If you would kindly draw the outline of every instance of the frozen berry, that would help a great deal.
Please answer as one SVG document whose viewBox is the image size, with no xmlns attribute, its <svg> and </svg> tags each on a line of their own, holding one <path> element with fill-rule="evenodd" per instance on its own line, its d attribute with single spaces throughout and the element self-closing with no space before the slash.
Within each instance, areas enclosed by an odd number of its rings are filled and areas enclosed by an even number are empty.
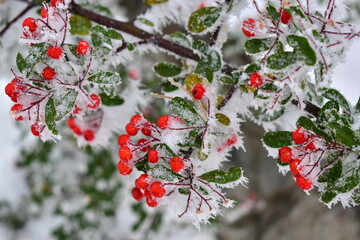
<svg viewBox="0 0 360 240">
<path fill-rule="evenodd" d="M 296 176 L 300 175 L 299 170 L 301 170 L 299 166 L 299 163 L 302 162 L 298 159 L 293 159 L 289 162 L 291 173 L 292 171 L 293 176 Z"/>
<path fill-rule="evenodd" d="M 60 59 L 62 57 L 63 53 L 63 51 L 61 47 L 50 46 L 47 51 L 47 55 L 51 58 L 56 59 Z"/>
<path fill-rule="evenodd" d="M 150 186 L 150 191 L 152 195 L 153 196 L 157 198 L 159 198 L 163 197 L 166 193 L 166 192 L 165 188 L 164 188 L 162 183 L 158 181 L 153 182 Z"/>
<path fill-rule="evenodd" d="M 89 51 L 90 46 L 88 42 L 84 40 L 80 41 L 77 45 L 76 49 L 76 53 L 79 55 L 86 55 Z"/>
<path fill-rule="evenodd" d="M 290 13 L 286 10 L 283 10 L 281 16 L 281 21 L 283 24 L 287 24 L 291 22 L 292 21 L 292 17 Z"/>
<path fill-rule="evenodd" d="M 231 146 L 236 143 L 238 138 L 237 135 L 238 134 L 233 134 L 229 137 L 231 138 L 228 138 L 227 143 L 226 141 L 227 146 Z"/>
<path fill-rule="evenodd" d="M 250 81 L 250 86 L 256 88 L 260 87 L 261 86 L 263 82 L 262 77 L 259 73 L 255 72 L 250 75 L 249 83 Z"/>
<path fill-rule="evenodd" d="M 309 190 L 311 189 L 313 185 L 311 181 L 302 176 L 298 175 L 300 176 L 296 176 L 296 182 L 299 187 L 304 190 Z"/>
<path fill-rule="evenodd" d="M 28 28 L 30 32 L 34 32 L 37 28 L 37 26 L 35 22 L 35 19 L 31 17 L 29 17 L 25 19 L 24 20 L 22 24 L 23 27 L 28 27 Z"/>
<path fill-rule="evenodd" d="M 125 128 L 126 131 L 128 135 L 133 136 L 137 135 L 139 129 L 133 124 L 132 123 L 128 123 Z"/>
<path fill-rule="evenodd" d="M 152 197 L 146 197 L 146 202 L 149 207 L 154 207 L 158 206 L 158 204 L 157 199 L 156 199 Z"/>
<path fill-rule="evenodd" d="M 42 18 L 47 18 L 47 16 L 48 12 L 46 8 L 42 8 L 40 14 Z"/>
<path fill-rule="evenodd" d="M 140 201 L 142 200 L 144 196 L 143 195 L 143 194 L 139 188 L 136 187 L 132 189 L 132 196 L 135 200 Z"/>
<path fill-rule="evenodd" d="M 146 189 L 149 185 L 149 176 L 146 174 L 141 174 L 135 181 L 136 188 L 137 187 L 141 189 Z"/>
<path fill-rule="evenodd" d="M 52 80 L 56 74 L 55 70 L 47 66 L 47 67 L 44 68 L 42 72 L 42 75 L 44 79 L 48 80 Z"/>
<path fill-rule="evenodd" d="M 15 104 L 11 107 L 10 111 L 13 112 L 18 112 L 22 110 L 23 106 L 22 104 Z"/>
<path fill-rule="evenodd" d="M 92 109 L 96 109 L 100 106 L 101 102 L 101 100 L 100 96 L 95 94 L 90 94 L 92 95 L 89 95 L 90 100 L 91 98 L 92 103 L 88 103 L 87 106 L 88 108 Z"/>
<path fill-rule="evenodd" d="M 75 126 L 72 130 L 74 134 L 81 136 L 83 133 L 80 127 L 79 126 Z"/>
<path fill-rule="evenodd" d="M 152 196 L 152 195 L 148 188 L 146 189 L 144 189 L 144 196 L 147 198 L 151 198 Z"/>
<path fill-rule="evenodd" d="M 204 98 L 206 90 L 203 85 L 204 84 L 197 84 L 193 87 L 192 92 L 192 94 L 195 99 L 200 100 Z"/>
<path fill-rule="evenodd" d="M 79 114 L 83 109 L 78 106 L 75 104 L 74 107 L 73 112 L 71 113 L 75 114 Z"/>
<path fill-rule="evenodd" d="M 148 152 L 150 148 L 150 145 L 146 143 L 148 143 L 148 140 L 144 138 L 142 138 L 138 140 L 137 145 L 138 146 L 144 146 L 140 148 L 140 151 L 144 152 Z"/>
<path fill-rule="evenodd" d="M 67 120 L 67 124 L 70 129 L 73 129 L 77 126 L 75 118 L 71 117 Z"/>
<path fill-rule="evenodd" d="M 310 142 L 308 145 L 307 143 L 306 150 L 312 151 L 316 149 L 316 147 L 314 143 L 315 142 Z"/>
<path fill-rule="evenodd" d="M 173 157 L 172 159 L 171 157 L 170 164 L 169 162 L 171 169 L 175 172 L 180 172 L 185 168 L 185 164 L 182 158 L 180 157 Z"/>
<path fill-rule="evenodd" d="M 24 120 L 24 117 L 22 116 L 17 116 L 16 118 L 15 116 L 15 121 L 20 121 Z"/>
<path fill-rule="evenodd" d="M 133 157 L 132 152 L 131 154 L 131 150 L 130 148 L 126 146 L 122 146 L 119 150 L 118 152 L 119 156 L 119 157 L 122 161 L 126 162 L 130 161 Z"/>
<path fill-rule="evenodd" d="M 129 122 L 135 125 L 136 125 L 143 119 L 142 115 L 138 114 L 133 116 L 132 116 Z"/>
<path fill-rule="evenodd" d="M 289 163 L 292 157 L 292 149 L 290 147 L 284 146 L 279 149 L 279 158 L 282 163 Z"/>
<path fill-rule="evenodd" d="M 121 175 L 129 175 L 132 171 L 132 167 L 128 164 L 125 163 L 121 161 L 119 161 L 118 164 L 118 170 Z"/>
<path fill-rule="evenodd" d="M 131 140 L 130 136 L 126 134 L 123 134 L 119 136 L 118 139 L 118 145 L 120 146 L 124 146 L 128 145 L 131 141 Z"/>
<path fill-rule="evenodd" d="M 86 141 L 90 141 L 89 142 L 94 140 L 95 136 L 94 131 L 90 129 L 86 130 L 83 132 L 83 135 Z"/>
<path fill-rule="evenodd" d="M 151 124 L 150 122 L 146 122 L 141 129 L 141 132 L 146 136 L 151 136 L 152 134 L 151 128 Z"/>
<path fill-rule="evenodd" d="M 167 115 L 162 115 L 164 116 L 159 117 L 157 121 L 157 125 L 160 127 L 158 128 L 165 129 L 170 125 L 171 117 Z"/>
<path fill-rule="evenodd" d="M 41 127 L 38 123 L 34 123 L 36 124 L 31 125 L 31 131 L 34 136 L 40 136 L 40 134 L 44 128 L 45 127 Z"/>
<path fill-rule="evenodd" d="M 303 133 L 303 129 L 302 127 L 298 127 L 295 131 L 292 132 L 292 137 L 294 141 L 296 144 L 300 144 L 304 143 L 307 139 L 307 138 L 304 132 Z"/>
<path fill-rule="evenodd" d="M 249 19 L 244 20 L 242 30 L 245 36 L 246 35 L 247 37 L 251 37 L 255 36 L 254 30 L 256 25 L 256 20 L 251 18 L 247 18 Z"/>
<path fill-rule="evenodd" d="M 153 149 L 151 149 L 150 151 L 149 149 L 148 156 L 148 161 L 152 163 L 154 163 L 158 162 L 159 158 L 159 154 L 157 150 Z"/>
<path fill-rule="evenodd" d="M 52 6 L 57 7 L 55 6 L 59 3 L 62 3 L 64 1 L 62 0 L 51 0 L 50 3 Z"/>
</svg>

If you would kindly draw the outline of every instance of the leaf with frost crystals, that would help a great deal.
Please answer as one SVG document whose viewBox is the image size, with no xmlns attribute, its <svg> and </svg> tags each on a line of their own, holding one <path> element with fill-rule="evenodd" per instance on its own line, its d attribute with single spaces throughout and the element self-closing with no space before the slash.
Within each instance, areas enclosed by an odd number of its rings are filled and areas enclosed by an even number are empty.
<svg viewBox="0 0 360 240">
<path fill-rule="evenodd" d="M 23 69 L 26 69 L 26 61 L 20 52 L 19 54 L 18 52 L 16 59 L 16 64 L 18 68 L 21 73 L 25 70 Z"/>
<path fill-rule="evenodd" d="M 178 66 L 178 65 L 171 63 L 161 62 L 163 63 L 159 63 L 154 66 L 154 71 L 159 75 L 163 77 L 173 77 L 179 75 L 181 72 L 181 67 Z"/>
<path fill-rule="evenodd" d="M 56 110 L 53 97 L 50 97 L 45 107 L 45 122 L 48 128 L 54 135 L 58 135 L 58 130 L 55 122 L 56 114 Z"/>
<path fill-rule="evenodd" d="M 98 73 L 89 77 L 88 80 L 91 82 L 99 84 L 113 84 L 115 85 L 120 83 L 121 79 L 119 74 L 115 72 L 102 72 Z"/>
<path fill-rule="evenodd" d="M 154 178 L 159 178 L 167 181 L 171 181 L 182 178 L 182 176 L 181 175 L 174 172 L 170 169 L 162 165 L 158 164 L 150 170 L 149 169 L 149 174 Z"/>
<path fill-rule="evenodd" d="M 286 39 L 290 46 L 292 46 L 296 52 L 296 53 L 301 55 L 301 60 L 304 61 L 305 64 L 311 66 L 315 65 L 316 61 L 316 55 L 314 51 L 310 45 L 307 39 L 304 37 L 293 35 L 289 35 Z"/>
<path fill-rule="evenodd" d="M 262 52 L 269 50 L 274 43 L 275 38 L 253 39 L 246 40 L 244 47 L 246 52 L 251 53 L 249 54 L 254 54 Z"/>
<path fill-rule="evenodd" d="M 55 120 L 58 121 L 60 120 L 72 110 L 74 106 L 78 92 L 74 90 L 69 90 L 65 95 L 60 98 L 55 99 L 54 103 L 55 105 L 56 112 L 56 116 Z"/>
<path fill-rule="evenodd" d="M 205 7 L 199 9 L 191 14 L 189 21 L 187 26 L 189 31 L 195 33 L 200 33 L 204 31 L 208 28 L 212 26 L 218 19 L 220 17 L 221 9 L 222 8 L 212 7 Z"/>
<path fill-rule="evenodd" d="M 240 167 L 236 167 L 234 166 L 227 171 L 225 170 L 215 170 L 202 174 L 199 178 L 208 182 L 211 182 L 219 184 L 225 184 L 236 181 L 240 179 L 242 175 L 242 170 Z"/>
<path fill-rule="evenodd" d="M 293 142 L 292 133 L 288 131 L 277 131 L 273 132 L 268 132 L 264 134 L 263 140 L 266 145 L 272 148 L 280 148 L 280 147 L 292 145 Z"/>
<path fill-rule="evenodd" d="M 349 104 L 345 97 L 338 91 L 334 89 L 328 88 L 330 89 L 326 89 L 323 94 L 324 97 L 337 103 L 344 108 L 344 110 L 348 112 L 349 113 L 351 112 Z"/>
<path fill-rule="evenodd" d="M 193 125 L 200 121 L 200 118 L 197 112 L 189 103 L 189 102 L 184 99 L 180 97 L 174 97 L 170 102 L 170 109 L 174 112 L 179 116 L 181 117 L 187 122 L 191 125 Z"/>
</svg>

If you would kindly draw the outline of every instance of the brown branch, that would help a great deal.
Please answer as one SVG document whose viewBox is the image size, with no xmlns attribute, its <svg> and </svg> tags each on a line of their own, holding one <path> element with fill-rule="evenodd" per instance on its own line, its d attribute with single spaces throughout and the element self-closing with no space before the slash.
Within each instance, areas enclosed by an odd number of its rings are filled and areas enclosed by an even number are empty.
<svg viewBox="0 0 360 240">
<path fill-rule="evenodd" d="M 9 22 L 5 25 L 5 26 L 0 32 L 0 37 L 2 37 L 5 33 L 11 26 L 13 24 L 17 21 L 31 9 L 36 6 L 35 2 L 34 1 L 30 1 L 24 9 L 16 16 Z"/>
<path fill-rule="evenodd" d="M 305 100 L 305 101 L 302 102 L 305 103 L 305 107 L 304 110 L 316 117 L 318 116 L 319 112 L 322 109 L 310 102 Z M 294 99 L 290 102 L 293 104 L 297 106 L 298 106 L 299 103 L 298 100 Z"/>
</svg>

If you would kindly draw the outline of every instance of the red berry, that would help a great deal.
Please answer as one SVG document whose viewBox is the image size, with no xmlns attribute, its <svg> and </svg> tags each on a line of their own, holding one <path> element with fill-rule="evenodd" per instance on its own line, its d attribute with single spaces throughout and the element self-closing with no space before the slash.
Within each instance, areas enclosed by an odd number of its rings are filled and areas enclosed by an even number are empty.
<svg viewBox="0 0 360 240">
<path fill-rule="evenodd" d="M 158 203 L 156 199 L 152 197 L 146 197 L 146 202 L 149 207 L 154 207 L 158 206 Z"/>
<path fill-rule="evenodd" d="M 10 96 L 10 97 L 13 102 L 17 102 L 18 100 L 19 93 L 15 93 Z"/>
<path fill-rule="evenodd" d="M 159 198 L 163 197 L 166 193 L 166 192 L 165 188 L 164 188 L 162 183 L 158 181 L 153 182 L 150 186 L 150 191 L 152 195 L 153 196 L 157 198 Z"/>
<path fill-rule="evenodd" d="M 37 28 L 37 26 L 35 22 L 35 19 L 31 17 L 29 17 L 25 19 L 24 20 L 22 24 L 23 27 L 28 27 L 28 28 L 30 32 L 34 32 Z"/>
<path fill-rule="evenodd" d="M 89 142 L 94 140 L 95 136 L 94 131 L 90 129 L 86 130 L 83 132 L 83 135 L 86 141 L 90 141 Z"/>
<path fill-rule="evenodd" d="M 173 157 L 172 159 L 171 157 L 170 164 L 169 162 L 171 169 L 175 172 L 180 172 L 185 168 L 185 164 L 182 158 L 180 157 Z"/>
<path fill-rule="evenodd" d="M 132 195 L 135 200 L 140 201 L 142 200 L 144 196 L 143 195 L 143 194 L 139 188 L 136 187 L 132 189 Z"/>
<path fill-rule="evenodd" d="M 132 171 L 132 167 L 129 165 L 121 161 L 119 161 L 118 164 L 118 170 L 121 175 L 129 175 Z"/>
<path fill-rule="evenodd" d="M 75 129 L 73 128 L 77 127 L 76 121 L 75 118 L 71 117 L 67 120 L 67 124 L 70 129 Z"/>
<path fill-rule="evenodd" d="M 124 146 L 128 145 L 131 141 L 131 140 L 130 136 L 126 134 L 123 134 L 119 136 L 118 139 L 118 145 L 120 146 Z"/>
<path fill-rule="evenodd" d="M 89 51 L 90 46 L 88 42 L 84 40 L 80 41 L 77 45 L 76 52 L 78 55 L 86 55 Z"/>
<path fill-rule="evenodd" d="M 40 134 L 44 128 L 45 127 L 41 127 L 38 123 L 34 123 L 36 124 L 31 125 L 31 131 L 34 136 L 40 136 Z"/>
<path fill-rule="evenodd" d="M 149 149 L 148 156 L 148 161 L 152 163 L 154 163 L 158 162 L 159 158 L 159 154 L 157 150 L 153 149 L 151 149 L 150 151 Z"/>
<path fill-rule="evenodd" d="M 311 151 L 316 149 L 316 147 L 314 143 L 315 142 L 311 142 L 306 146 L 306 150 L 310 150 Z"/>
<path fill-rule="evenodd" d="M 64 1 L 62 0 L 51 0 L 50 3 L 52 6 L 56 7 L 57 3 L 61 3 Z"/>
<path fill-rule="evenodd" d="M 279 158 L 282 163 L 289 163 L 292 157 L 292 149 L 290 147 L 284 146 L 279 149 Z"/>
<path fill-rule="evenodd" d="M 63 51 L 61 47 L 50 46 L 47 51 L 47 55 L 51 58 L 56 59 L 60 59 L 62 57 L 63 53 Z"/>
<path fill-rule="evenodd" d="M 250 75 L 249 83 L 250 81 L 250 86 L 256 88 L 260 87 L 261 86 L 263 82 L 262 77 L 259 73 L 255 72 Z"/>
<path fill-rule="evenodd" d="M 299 187 L 304 190 L 309 190 L 311 189 L 313 185 L 311 181 L 302 176 L 296 176 L 296 182 Z"/>
<path fill-rule="evenodd" d="M 24 120 L 24 117 L 22 116 L 17 116 L 16 118 L 15 116 L 15 121 L 20 121 Z"/>
<path fill-rule="evenodd" d="M 146 174 L 141 174 L 138 179 L 135 180 L 135 186 L 141 189 L 146 189 L 149 185 L 149 176 Z"/>
<path fill-rule="evenodd" d="M 139 129 L 133 124 L 132 123 L 128 123 L 125 128 L 125 129 L 128 134 L 128 135 L 133 136 L 137 135 Z"/>
<path fill-rule="evenodd" d="M 99 96 L 95 94 L 91 94 L 90 96 L 89 94 L 89 97 L 92 101 L 92 103 L 88 103 L 87 106 L 88 108 L 92 109 L 96 109 L 100 106 L 101 102 L 101 100 Z"/>
<path fill-rule="evenodd" d="M 47 18 L 47 16 L 48 12 L 46 8 L 42 8 L 41 12 L 40 13 L 41 17 L 43 18 Z"/>
<path fill-rule="evenodd" d="M 249 37 L 251 37 L 255 36 L 255 34 L 253 30 L 255 29 L 256 24 L 256 20 L 251 18 L 247 18 L 249 19 L 244 20 L 242 30 L 244 34 L 245 35 Z"/>
<path fill-rule="evenodd" d="M 206 90 L 203 85 L 204 84 L 197 84 L 193 87 L 192 92 L 192 94 L 195 99 L 200 100 L 204 98 Z"/>
<path fill-rule="evenodd" d="M 75 126 L 72 130 L 74 134 L 81 136 L 83 133 L 80 127 L 79 126 Z"/>
<path fill-rule="evenodd" d="M 286 10 L 283 10 L 282 13 L 281 17 L 281 21 L 283 24 L 287 24 L 291 22 L 292 21 L 292 17 L 290 13 Z"/>
<path fill-rule="evenodd" d="M 229 139 L 228 139 L 226 144 L 228 145 L 226 146 L 231 146 L 236 143 L 238 138 L 237 135 L 238 134 L 232 134 Z"/>
<path fill-rule="evenodd" d="M 42 75 L 44 79 L 48 80 L 52 80 L 56 74 L 55 70 L 54 70 L 51 68 L 47 66 L 47 67 L 44 68 L 42 72 Z"/>
<path fill-rule="evenodd" d="M 152 196 L 151 191 L 150 193 L 149 189 L 144 189 L 144 196 L 147 198 L 151 198 Z"/>
<path fill-rule="evenodd" d="M 133 157 L 132 152 L 131 154 L 131 150 L 130 148 L 126 146 L 122 146 L 119 150 L 118 152 L 119 156 L 120 159 L 125 162 L 129 162 Z"/>
<path fill-rule="evenodd" d="M 79 114 L 83 109 L 79 107 L 75 104 L 73 112 L 73 114 Z"/>
<path fill-rule="evenodd" d="M 146 122 L 141 129 L 141 132 L 146 136 L 151 136 L 152 134 L 151 128 L 151 124 L 150 122 Z"/>
<path fill-rule="evenodd" d="M 132 116 L 129 122 L 135 125 L 136 125 L 143 119 L 142 115 L 138 114 L 137 114 L 133 116 Z"/>
<path fill-rule="evenodd" d="M 164 116 L 159 117 L 157 121 L 157 125 L 160 127 L 158 128 L 165 129 L 170 125 L 171 117 L 167 115 L 162 115 Z"/>
<path fill-rule="evenodd" d="M 11 107 L 10 111 L 13 112 L 18 112 L 22 110 L 23 106 L 22 104 L 15 104 Z"/>
<path fill-rule="evenodd" d="M 147 139 L 143 138 L 141 139 L 139 139 L 137 143 L 137 146 L 144 146 L 140 148 L 140 151 L 144 152 L 148 152 L 150 148 L 150 145 L 145 143 L 149 142 L 148 141 Z"/>
<path fill-rule="evenodd" d="M 298 159 L 291 159 L 289 163 L 290 165 L 290 169 L 293 175 L 293 176 L 297 177 L 296 176 L 300 175 L 299 170 L 300 170 L 302 169 L 298 167 L 300 166 L 298 166 L 301 161 Z"/>
<path fill-rule="evenodd" d="M 5 93 L 9 96 L 13 95 L 15 88 L 14 84 L 11 82 L 7 84 L 5 88 Z"/>
<path fill-rule="evenodd" d="M 295 131 L 292 132 L 292 137 L 294 141 L 296 144 L 300 144 L 304 143 L 307 139 L 307 138 L 305 134 L 302 130 L 303 130 L 302 127 L 298 127 Z"/>
</svg>

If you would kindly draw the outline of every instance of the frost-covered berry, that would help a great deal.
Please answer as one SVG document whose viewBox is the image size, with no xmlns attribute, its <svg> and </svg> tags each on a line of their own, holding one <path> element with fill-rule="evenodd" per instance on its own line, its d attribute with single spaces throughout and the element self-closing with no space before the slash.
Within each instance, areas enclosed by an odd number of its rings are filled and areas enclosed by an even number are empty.
<svg viewBox="0 0 360 240">
<path fill-rule="evenodd" d="M 31 125 L 31 131 L 33 135 L 38 137 L 42 131 L 43 130 L 43 126 L 42 128 L 38 123 L 33 123 L 35 124 Z"/>
<path fill-rule="evenodd" d="M 49 56 L 51 58 L 56 59 L 60 59 L 63 55 L 63 51 L 61 47 L 50 46 L 47 51 L 47 56 Z"/>
<path fill-rule="evenodd" d="M 162 115 L 164 116 L 159 117 L 157 121 L 157 125 L 160 127 L 158 128 L 165 129 L 169 126 L 171 121 L 171 117 L 167 115 Z"/>
<path fill-rule="evenodd" d="M 185 169 L 185 164 L 182 158 L 180 157 L 174 157 L 172 158 L 171 159 L 169 163 L 171 168 L 174 172 L 180 172 Z"/>
<path fill-rule="evenodd" d="M 251 87 L 257 88 L 261 86 L 263 82 L 262 77 L 259 73 L 255 72 L 250 75 L 249 82 Z"/>
<path fill-rule="evenodd" d="M 28 27 L 29 31 L 32 32 L 36 31 L 37 27 L 36 22 L 35 24 L 35 19 L 31 17 L 29 17 L 25 19 L 24 20 L 22 24 L 23 27 Z"/>
<path fill-rule="evenodd" d="M 286 10 L 283 10 L 282 13 L 281 17 L 281 21 L 283 24 L 287 24 L 291 22 L 292 21 L 292 17 L 290 13 Z"/>
<path fill-rule="evenodd" d="M 131 150 L 130 148 L 126 146 L 122 146 L 119 150 L 118 152 L 119 156 L 120 159 L 125 162 L 129 162 L 133 157 L 132 152 L 131 154 Z"/>
<path fill-rule="evenodd" d="M 152 195 L 153 196 L 157 198 L 159 198 L 163 197 L 166 193 L 166 191 L 162 183 L 158 181 L 153 182 L 150 186 L 150 191 Z"/>
<path fill-rule="evenodd" d="M 128 164 L 121 161 L 119 161 L 118 164 L 118 170 L 121 175 L 129 175 L 132 171 L 132 167 Z"/>
<path fill-rule="evenodd" d="M 55 6 L 59 3 L 63 3 L 63 0 L 51 0 L 50 3 L 52 6 L 57 7 Z"/>
<path fill-rule="evenodd" d="M 296 182 L 299 187 L 300 188 L 304 190 L 309 190 L 311 189 L 313 185 L 311 181 L 310 180 L 305 178 L 305 177 L 299 175 L 297 176 L 296 177 Z"/>
<path fill-rule="evenodd" d="M 136 125 L 143 119 L 142 115 L 138 114 L 134 115 L 133 115 L 130 120 L 129 122 L 135 125 Z"/>
<path fill-rule="evenodd" d="M 247 18 L 249 19 L 244 20 L 242 30 L 245 36 L 246 35 L 247 37 L 251 37 L 255 36 L 254 30 L 256 25 L 256 20 L 251 18 Z"/>
<path fill-rule="evenodd" d="M 23 105 L 21 104 L 15 104 L 11 107 L 10 111 L 15 113 L 21 111 L 23 109 Z"/>
<path fill-rule="evenodd" d="M 237 142 L 238 136 L 237 138 L 237 134 L 232 134 L 228 139 L 226 143 L 227 146 L 231 146 L 233 145 Z"/>
<path fill-rule="evenodd" d="M 135 200 L 140 201 L 142 200 L 144 196 L 143 195 L 143 194 L 139 188 L 136 187 L 132 189 L 132 196 Z"/>
<path fill-rule="evenodd" d="M 42 18 L 47 18 L 47 16 L 48 12 L 46 8 L 42 8 L 40 14 Z"/>
<path fill-rule="evenodd" d="M 44 79 L 48 80 L 52 80 L 56 74 L 56 71 L 48 66 L 44 68 L 42 72 L 42 75 Z"/>
<path fill-rule="evenodd" d="M 146 204 L 150 207 L 154 207 L 158 206 L 158 204 L 157 199 L 156 199 L 152 197 L 146 197 Z"/>
<path fill-rule="evenodd" d="M 144 190 L 144 196 L 147 198 L 151 198 L 152 196 L 152 195 L 149 189 L 147 188 L 145 189 Z"/>
<path fill-rule="evenodd" d="M 151 128 L 151 124 L 150 122 L 146 122 L 141 129 L 141 132 L 146 136 L 151 136 L 152 134 Z"/>
<path fill-rule="evenodd" d="M 67 120 L 67 124 L 70 129 L 73 129 L 77 127 L 76 121 L 75 118 L 71 117 Z"/>
<path fill-rule="evenodd" d="M 157 150 L 153 149 L 151 149 L 150 151 L 149 149 L 148 156 L 148 161 L 152 163 L 154 163 L 158 162 L 159 158 L 159 154 Z"/>
<path fill-rule="evenodd" d="M 204 98 L 206 90 L 203 85 L 204 84 L 197 84 L 193 87 L 192 92 L 192 94 L 195 99 L 200 100 Z"/>
<path fill-rule="evenodd" d="M 135 186 L 139 188 L 140 189 L 146 189 L 149 185 L 149 176 L 146 174 L 141 174 L 135 181 Z"/>
<path fill-rule="evenodd" d="M 304 132 L 303 133 L 303 129 L 302 127 L 298 127 L 295 131 L 292 132 L 292 137 L 294 141 L 296 144 L 300 144 L 304 143 L 307 139 L 307 138 Z"/>
<path fill-rule="evenodd" d="M 138 140 L 137 145 L 138 146 L 142 146 L 142 145 L 144 146 L 140 148 L 140 151 L 144 152 L 148 152 L 150 148 L 150 145 L 145 143 L 149 142 L 148 141 L 147 139 L 143 138 L 142 138 Z"/>
<path fill-rule="evenodd" d="M 292 149 L 290 147 L 284 146 L 279 149 L 279 158 L 282 163 L 289 163 L 292 157 Z"/>
<path fill-rule="evenodd" d="M 86 55 L 89 51 L 90 45 L 87 41 L 83 40 L 81 41 L 77 44 L 76 51 L 76 53 L 79 55 Z"/>
<path fill-rule="evenodd" d="M 316 149 L 316 147 L 314 143 L 315 142 L 310 142 L 310 143 L 306 145 L 306 150 L 307 150 L 311 151 Z"/>
<path fill-rule="evenodd" d="M 99 95 L 95 94 L 90 94 L 92 95 L 89 95 L 90 100 L 91 98 L 92 103 L 88 103 L 87 106 L 88 108 L 92 109 L 96 109 L 100 106 L 101 102 L 101 99 Z"/>
<path fill-rule="evenodd" d="M 95 136 L 94 131 L 92 129 L 88 129 L 84 131 L 83 134 L 84 137 L 86 141 L 90 141 L 89 142 L 94 140 Z"/>
<path fill-rule="evenodd" d="M 137 135 L 139 129 L 133 124 L 132 123 L 128 123 L 125 128 L 126 131 L 128 135 L 133 136 Z"/>
<path fill-rule="evenodd" d="M 299 163 L 302 162 L 298 159 L 291 159 L 289 163 L 290 168 L 291 172 L 293 175 L 293 176 L 297 177 L 296 176 L 300 175 L 299 171 L 301 170 L 299 167 Z"/>
<path fill-rule="evenodd" d="M 118 139 L 118 145 L 120 146 L 124 146 L 128 145 L 131 141 L 131 140 L 130 136 L 126 134 L 123 134 L 119 136 Z"/>
</svg>

